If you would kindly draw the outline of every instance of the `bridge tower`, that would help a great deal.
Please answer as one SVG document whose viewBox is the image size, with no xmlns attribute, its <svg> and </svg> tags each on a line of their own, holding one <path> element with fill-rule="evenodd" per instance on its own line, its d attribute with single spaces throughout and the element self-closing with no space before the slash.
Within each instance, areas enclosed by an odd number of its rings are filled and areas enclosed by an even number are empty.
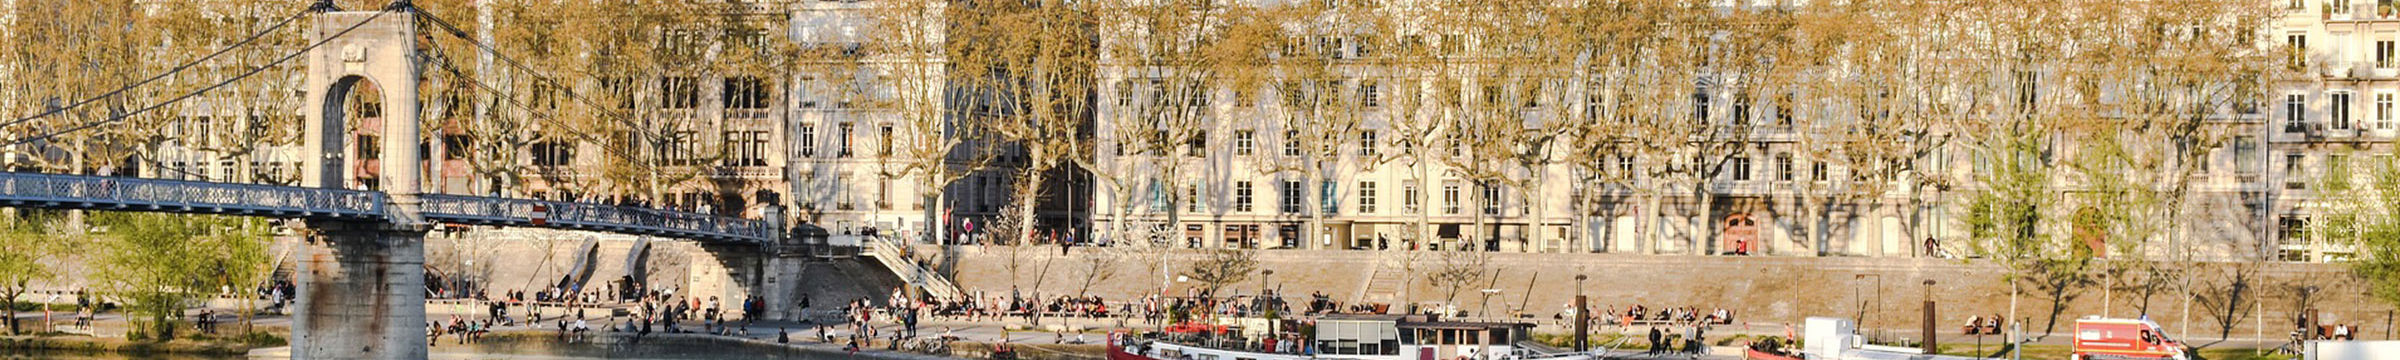
<svg viewBox="0 0 2400 360">
<path fill-rule="evenodd" d="M 389 221 L 355 222 L 320 220 L 306 222 L 309 243 L 299 266 L 297 305 L 292 328 L 292 355 L 298 359 L 421 359 L 427 357 L 423 239 L 430 227 L 420 212 L 418 86 L 421 69 L 418 63 L 414 11 L 405 0 L 379 11 L 340 11 L 324 0 L 317 5 L 309 40 L 325 42 L 305 55 L 305 140 L 304 187 L 343 188 L 354 175 L 344 156 L 349 118 L 343 112 L 344 99 L 362 86 L 373 86 L 383 98 L 378 188 L 389 195 L 386 207 Z"/>
</svg>

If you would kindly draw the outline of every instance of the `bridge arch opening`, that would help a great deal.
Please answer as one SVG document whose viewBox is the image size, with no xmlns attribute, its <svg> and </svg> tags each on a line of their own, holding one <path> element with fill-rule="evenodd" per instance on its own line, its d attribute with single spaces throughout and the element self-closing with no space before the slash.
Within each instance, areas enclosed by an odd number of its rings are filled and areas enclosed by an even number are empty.
<svg viewBox="0 0 2400 360">
<path fill-rule="evenodd" d="M 382 190 L 380 165 L 385 138 L 383 124 L 387 99 L 382 95 L 384 91 L 379 83 L 364 75 L 346 75 L 336 80 L 325 91 L 326 100 L 321 110 L 322 128 L 333 133 L 323 135 L 330 140 L 321 151 L 328 156 L 327 162 L 330 168 L 339 169 L 340 188 L 364 190 Z"/>
</svg>

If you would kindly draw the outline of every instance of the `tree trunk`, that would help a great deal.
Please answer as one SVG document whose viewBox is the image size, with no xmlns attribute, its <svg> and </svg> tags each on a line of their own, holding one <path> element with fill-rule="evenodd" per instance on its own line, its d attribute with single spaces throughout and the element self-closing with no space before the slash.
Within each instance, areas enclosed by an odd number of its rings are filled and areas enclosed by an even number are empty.
<svg viewBox="0 0 2400 360">
<path fill-rule="evenodd" d="M 1529 209 L 1531 218 L 1527 223 L 1523 236 L 1526 240 L 1527 252 L 1537 252 L 1533 249 L 1541 249 L 1540 253 L 1552 251 L 1546 246 L 1544 235 L 1547 229 L 1546 206 L 1539 194 L 1544 193 L 1540 188 L 1545 183 L 1544 178 L 1545 173 L 1540 165 L 1532 168 L 1533 180 L 1521 194 L 1526 201 Z"/>
<path fill-rule="evenodd" d="M 1692 226 L 1686 231 L 1689 240 L 1686 242 L 1691 245 L 1689 251 L 1696 255 L 1715 255 L 1716 241 L 1712 241 L 1710 235 L 1714 233 L 1709 226 L 1713 213 L 1713 207 L 1714 193 L 1708 189 L 1709 182 L 1705 179 L 1695 182 L 1693 199 L 1695 203 L 1691 207 L 1692 211 L 1689 222 Z"/>
<path fill-rule="evenodd" d="M 1325 185 L 1320 172 L 1316 170 L 1322 166 L 1313 166 L 1308 169 L 1304 169 L 1304 182 L 1301 186 L 1309 188 L 1302 193 L 1316 195 L 1308 199 L 1304 199 L 1307 203 L 1305 207 L 1314 210 L 1307 215 L 1308 223 L 1308 230 L 1300 232 L 1301 239 L 1298 249 L 1329 248 L 1330 244 L 1325 244 L 1320 241 L 1313 241 L 1309 235 L 1313 234 L 1315 239 L 1329 239 L 1332 233 L 1325 228 L 1325 217 L 1328 212 L 1337 209 L 1329 208 L 1324 199 L 1335 194 L 1326 192 L 1332 190 Z"/>
<path fill-rule="evenodd" d="M 1028 167 L 1025 175 L 1020 177 L 1021 181 L 1015 186 L 1024 187 L 1033 187 L 1034 191 L 1016 191 L 1019 208 L 1017 216 L 1018 227 L 1017 244 L 1027 244 L 1035 234 L 1035 227 L 1038 214 L 1036 199 L 1039 192 L 1039 188 L 1045 180 L 1043 171 L 1036 171 Z"/>
<path fill-rule="evenodd" d="M 17 298 L 23 294 L 24 288 L 21 286 L 13 288 L 7 290 L 5 296 L 5 302 L 0 304 L 7 308 L 5 311 L 7 317 L 6 321 L 9 332 L 13 335 L 21 333 L 14 304 Z"/>
<path fill-rule="evenodd" d="M 1639 248 L 1639 253 L 1647 255 L 1658 253 L 1658 244 L 1662 242 L 1663 232 L 1664 213 L 1661 209 L 1664 205 L 1663 195 L 1651 194 L 1646 196 L 1648 205 L 1638 211 L 1637 232 L 1634 245 Z"/>
</svg>

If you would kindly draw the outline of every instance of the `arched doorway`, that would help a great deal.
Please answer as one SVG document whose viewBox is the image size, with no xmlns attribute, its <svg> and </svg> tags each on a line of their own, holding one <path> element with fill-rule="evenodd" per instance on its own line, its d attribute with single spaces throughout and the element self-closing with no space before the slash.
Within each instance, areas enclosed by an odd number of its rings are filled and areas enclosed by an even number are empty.
<svg viewBox="0 0 2400 360">
<path fill-rule="evenodd" d="M 2084 207 L 2076 211 L 2072 219 L 2072 227 L 2073 237 L 2077 245 L 2072 249 L 2074 254 L 2082 258 L 2105 258 L 2107 254 L 2107 237 L 2105 219 L 2097 209 L 2090 207 Z"/>
<path fill-rule="evenodd" d="M 1723 241 L 1722 248 L 1725 255 L 1750 255 L 1757 241 L 1757 229 L 1755 220 L 1747 213 L 1735 213 L 1727 216 L 1722 222 L 1720 231 Z"/>
</svg>

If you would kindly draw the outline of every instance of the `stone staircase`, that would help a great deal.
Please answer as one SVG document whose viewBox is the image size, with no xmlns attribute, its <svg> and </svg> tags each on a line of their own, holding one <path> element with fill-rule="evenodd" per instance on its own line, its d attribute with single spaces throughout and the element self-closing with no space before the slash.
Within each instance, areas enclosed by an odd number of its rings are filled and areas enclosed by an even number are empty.
<svg viewBox="0 0 2400 360">
<path fill-rule="evenodd" d="M 963 293 L 952 281 L 939 273 L 910 261 L 901 256 L 903 249 L 888 238 L 872 237 L 861 240 L 861 255 L 872 257 L 908 285 L 920 288 L 933 297 L 945 301 L 956 301 L 963 298 Z"/>
</svg>

